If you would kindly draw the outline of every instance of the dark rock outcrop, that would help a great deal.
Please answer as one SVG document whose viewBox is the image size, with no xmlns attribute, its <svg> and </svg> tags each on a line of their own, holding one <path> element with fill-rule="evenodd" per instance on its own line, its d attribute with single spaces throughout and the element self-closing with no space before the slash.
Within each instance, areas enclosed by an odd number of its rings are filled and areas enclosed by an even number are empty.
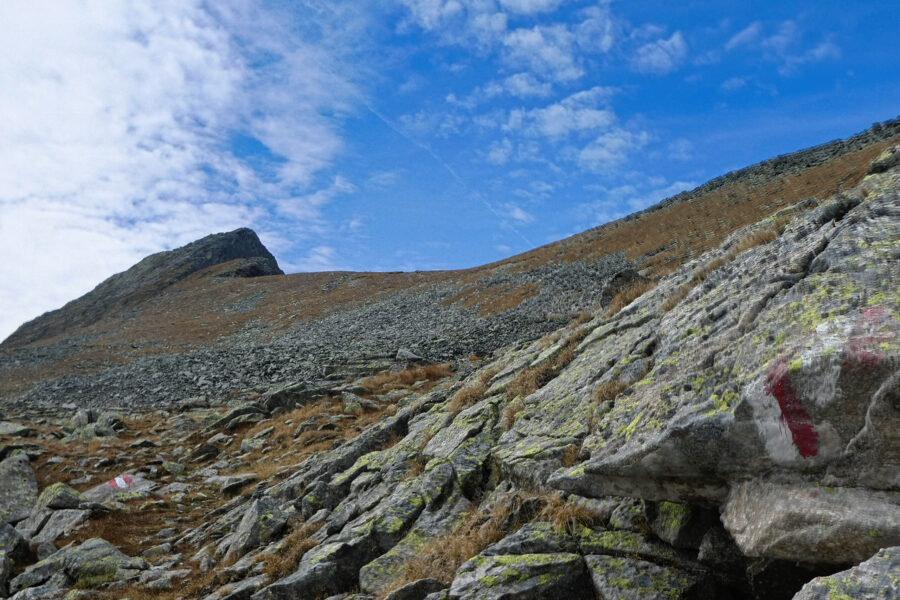
<svg viewBox="0 0 900 600">
<path fill-rule="evenodd" d="M 213 234 L 179 248 L 154 254 L 147 257 L 126 271 L 112 276 L 97 286 L 94 290 L 56 310 L 47 313 L 21 326 L 2 343 L 8 346 L 26 345 L 36 340 L 54 337 L 76 326 L 83 327 L 114 313 L 123 311 L 157 294 L 194 273 L 211 266 L 229 263 L 217 276 L 246 277 L 283 274 L 275 259 L 251 229 L 242 228 L 226 233 Z"/>
</svg>

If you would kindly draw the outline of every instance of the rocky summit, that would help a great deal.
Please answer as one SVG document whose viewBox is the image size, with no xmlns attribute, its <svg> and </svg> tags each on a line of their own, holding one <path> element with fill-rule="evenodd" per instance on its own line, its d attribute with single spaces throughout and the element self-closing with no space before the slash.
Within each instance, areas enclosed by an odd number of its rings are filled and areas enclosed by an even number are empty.
<svg viewBox="0 0 900 600">
<path fill-rule="evenodd" d="M 792 599 L 900 598 L 900 121 L 890 121 L 855 136 L 736 171 L 635 215 L 498 263 L 458 272 L 286 274 L 248 228 L 210 236 L 179 249 L 150 256 L 79 299 L 22 326 L 0 348 L 0 598 L 269 600 Z"/>
</svg>

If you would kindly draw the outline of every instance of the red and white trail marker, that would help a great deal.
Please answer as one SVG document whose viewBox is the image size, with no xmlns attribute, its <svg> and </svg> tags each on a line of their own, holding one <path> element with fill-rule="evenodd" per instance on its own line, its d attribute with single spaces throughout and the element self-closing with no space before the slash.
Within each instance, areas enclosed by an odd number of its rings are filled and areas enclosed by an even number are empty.
<svg viewBox="0 0 900 600">
<path fill-rule="evenodd" d="M 109 481 L 110 487 L 115 488 L 124 488 L 129 486 L 132 482 L 132 478 L 127 475 L 123 475 L 115 478 Z"/>
</svg>

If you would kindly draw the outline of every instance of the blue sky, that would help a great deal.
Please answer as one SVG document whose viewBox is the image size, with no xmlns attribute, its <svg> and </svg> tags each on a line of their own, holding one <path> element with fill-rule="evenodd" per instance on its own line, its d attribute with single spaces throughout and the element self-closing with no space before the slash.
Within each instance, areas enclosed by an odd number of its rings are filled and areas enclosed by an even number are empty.
<svg viewBox="0 0 900 600">
<path fill-rule="evenodd" d="M 76 297 L 150 253 L 184 244 L 210 232 L 253 226 L 287 271 L 335 269 L 394 270 L 463 268 L 494 261 L 608 222 L 737 167 L 849 134 L 896 115 L 900 93 L 897 2 L 589 2 L 557 0 L 439 0 L 266 2 L 8 0 L 0 6 L 0 272 L 0 338 L 26 320 Z"/>
</svg>

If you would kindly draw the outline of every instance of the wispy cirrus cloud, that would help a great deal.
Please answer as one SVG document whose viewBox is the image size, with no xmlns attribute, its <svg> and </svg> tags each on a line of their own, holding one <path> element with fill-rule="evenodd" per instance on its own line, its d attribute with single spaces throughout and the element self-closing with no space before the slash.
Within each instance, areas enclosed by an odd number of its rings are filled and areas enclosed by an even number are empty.
<svg viewBox="0 0 900 600">
<path fill-rule="evenodd" d="M 688 51 L 688 46 L 681 31 L 677 31 L 668 38 L 661 38 L 643 45 L 637 49 L 632 59 L 632 67 L 638 72 L 650 74 L 664 74 L 674 71 L 685 61 Z"/>
<path fill-rule="evenodd" d="M 60 305 L 151 252 L 178 246 L 210 232 L 257 224 L 278 207 L 304 203 L 320 172 L 333 163 L 343 144 L 335 117 L 352 106 L 355 91 L 329 53 L 292 36 L 284 19 L 247 5 L 220 4 L 212 11 L 201 1 L 121 2 L 54 2 L 51 19 L 44 4 L 11 0 L 0 5 L 0 157 L 0 254 L 10 258 L 0 265 L 0 279 L 13 284 L 0 287 L 0 338 L 26 319 Z M 283 226 L 313 232 L 322 224 L 313 202 L 305 210 L 289 215 Z M 254 158 L 245 147 L 248 139 L 261 149 Z M 249 27 L 268 27 L 266 37 L 255 36 Z"/>
</svg>

